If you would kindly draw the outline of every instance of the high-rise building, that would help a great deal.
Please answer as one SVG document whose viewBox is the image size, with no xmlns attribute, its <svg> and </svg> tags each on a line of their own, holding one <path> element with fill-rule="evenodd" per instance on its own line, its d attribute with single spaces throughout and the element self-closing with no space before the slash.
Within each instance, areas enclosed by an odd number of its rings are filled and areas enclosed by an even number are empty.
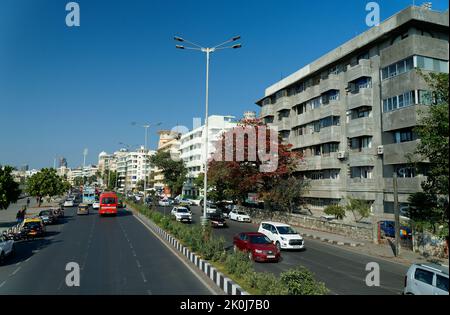
<svg viewBox="0 0 450 315">
<path fill-rule="evenodd" d="M 267 123 L 277 127 L 283 141 L 293 144 L 293 149 L 303 154 L 304 160 L 298 171 L 298 175 L 310 179 L 311 187 L 307 195 L 310 208 L 319 212 L 330 204 L 345 204 L 347 196 L 369 201 L 373 214 L 386 215 L 393 213 L 393 173 L 398 173 L 399 202 L 406 207 L 409 195 L 421 190 L 421 183 L 425 180 L 427 163 L 420 163 L 418 169 L 409 163 L 407 154 L 413 152 L 419 141 L 414 129 L 420 118 L 420 110 L 426 110 L 433 102 L 429 87 L 416 69 L 426 72 L 448 72 L 449 44 L 448 40 L 449 20 L 448 11 L 442 13 L 419 7 L 409 7 L 376 26 L 370 29 L 266 89 L 264 96 L 256 103 L 261 107 L 260 116 Z"/>
<path fill-rule="evenodd" d="M 180 157 L 183 160 L 188 171 L 187 180 L 183 188 L 183 195 L 195 196 L 199 195 L 199 191 L 193 184 L 194 179 L 197 178 L 200 173 L 204 172 L 205 150 L 204 144 L 205 142 L 205 124 L 189 132 L 182 135 L 180 139 Z M 235 117 L 231 116 L 224 116 L 214 115 L 208 117 L 208 127 L 209 131 L 208 136 L 208 157 L 212 156 L 216 149 L 216 144 L 220 137 L 224 132 L 233 128 L 236 126 Z"/>
</svg>

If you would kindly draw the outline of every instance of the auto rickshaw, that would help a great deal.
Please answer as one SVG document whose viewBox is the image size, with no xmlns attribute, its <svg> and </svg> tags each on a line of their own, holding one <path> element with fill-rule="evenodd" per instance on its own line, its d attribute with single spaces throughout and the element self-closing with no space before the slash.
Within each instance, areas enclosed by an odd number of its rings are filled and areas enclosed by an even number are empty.
<svg viewBox="0 0 450 315">
<path fill-rule="evenodd" d="M 83 204 L 79 204 L 77 211 L 77 215 L 89 215 L 89 207 L 91 207 L 87 204 L 81 203 Z"/>
</svg>

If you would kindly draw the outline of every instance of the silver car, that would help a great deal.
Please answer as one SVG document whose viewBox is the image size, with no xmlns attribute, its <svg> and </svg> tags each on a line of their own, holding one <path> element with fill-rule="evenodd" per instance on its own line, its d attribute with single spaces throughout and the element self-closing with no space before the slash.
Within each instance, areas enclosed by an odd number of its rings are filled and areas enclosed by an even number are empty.
<svg viewBox="0 0 450 315">
<path fill-rule="evenodd" d="M 449 295 L 449 268 L 445 266 L 434 264 L 414 264 L 409 268 L 405 278 L 405 282 L 404 295 Z"/>
</svg>

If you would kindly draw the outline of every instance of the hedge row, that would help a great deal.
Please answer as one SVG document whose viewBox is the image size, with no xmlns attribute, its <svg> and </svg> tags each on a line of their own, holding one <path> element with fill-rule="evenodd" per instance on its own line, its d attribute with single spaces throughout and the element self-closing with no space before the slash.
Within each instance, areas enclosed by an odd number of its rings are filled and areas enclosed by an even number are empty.
<svg viewBox="0 0 450 315">
<path fill-rule="evenodd" d="M 267 273 L 255 272 L 252 263 L 244 252 L 230 252 L 225 250 L 225 240 L 221 237 L 214 237 L 210 227 L 206 228 L 199 225 L 189 226 L 174 220 L 169 217 L 142 205 L 127 201 L 134 208 L 146 216 L 156 224 L 168 232 L 191 250 L 212 263 L 217 263 L 223 266 L 227 274 L 242 286 L 249 288 L 258 294 L 271 295 L 320 295 L 327 294 L 328 291 L 323 283 L 316 281 L 313 274 L 307 269 L 303 267 L 298 267 L 282 273 L 278 279 L 273 273 Z"/>
</svg>

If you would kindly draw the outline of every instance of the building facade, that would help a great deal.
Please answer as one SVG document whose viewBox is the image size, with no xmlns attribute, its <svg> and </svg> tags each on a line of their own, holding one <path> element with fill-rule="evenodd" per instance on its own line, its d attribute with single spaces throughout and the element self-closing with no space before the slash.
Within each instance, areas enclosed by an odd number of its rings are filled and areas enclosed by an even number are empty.
<svg viewBox="0 0 450 315">
<path fill-rule="evenodd" d="M 180 157 L 183 160 L 188 171 L 187 180 L 183 188 L 183 195 L 194 196 L 199 196 L 199 191 L 193 184 L 194 179 L 198 177 L 199 174 L 204 172 L 204 152 L 205 134 L 204 136 L 205 124 L 189 132 L 182 135 L 180 139 Z M 210 157 L 215 152 L 216 144 L 220 137 L 224 132 L 233 128 L 236 126 L 235 117 L 231 116 L 225 116 L 213 115 L 208 118 L 208 127 L 209 131 L 208 136 L 208 152 Z"/>
<path fill-rule="evenodd" d="M 419 111 L 427 109 L 433 103 L 428 86 L 416 69 L 426 72 L 448 72 L 448 11 L 444 13 L 418 7 L 409 7 L 353 39 L 266 89 L 264 97 L 256 102 L 260 107 L 260 117 L 270 125 L 276 126 L 283 140 L 293 145 L 293 150 L 300 152 L 305 156 L 298 170 L 298 176 L 310 179 L 311 186 L 307 195 L 309 207 L 320 212 L 329 204 L 345 204 L 347 196 L 368 201 L 374 214 L 381 215 L 393 213 L 393 172 L 398 174 L 399 203 L 406 205 L 410 194 L 421 190 L 421 183 L 426 177 L 427 163 L 421 163 L 417 169 L 411 165 L 407 155 L 413 152 L 419 140 L 414 131 L 420 116 Z"/>
<path fill-rule="evenodd" d="M 161 130 L 158 132 L 159 138 L 157 152 L 169 152 L 173 158 L 178 159 L 180 155 L 180 139 L 181 133 L 176 131 L 168 130 Z M 153 179 L 153 187 L 158 193 L 162 193 L 168 196 L 171 195 L 170 189 L 165 185 L 164 180 L 164 175 L 161 169 L 155 168 Z"/>
</svg>

